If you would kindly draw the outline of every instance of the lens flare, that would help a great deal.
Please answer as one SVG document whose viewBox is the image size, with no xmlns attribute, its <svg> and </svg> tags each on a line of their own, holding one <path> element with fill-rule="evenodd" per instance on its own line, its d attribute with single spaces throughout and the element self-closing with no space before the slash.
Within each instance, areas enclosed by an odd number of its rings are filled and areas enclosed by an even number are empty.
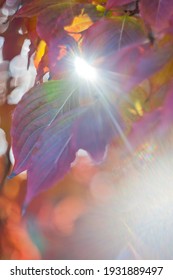
<svg viewBox="0 0 173 280">
<path fill-rule="evenodd" d="M 89 64 L 83 59 L 79 57 L 76 57 L 75 60 L 75 65 L 76 73 L 81 77 L 89 81 L 93 81 L 96 80 L 97 76 L 97 74 L 96 69 Z"/>
</svg>

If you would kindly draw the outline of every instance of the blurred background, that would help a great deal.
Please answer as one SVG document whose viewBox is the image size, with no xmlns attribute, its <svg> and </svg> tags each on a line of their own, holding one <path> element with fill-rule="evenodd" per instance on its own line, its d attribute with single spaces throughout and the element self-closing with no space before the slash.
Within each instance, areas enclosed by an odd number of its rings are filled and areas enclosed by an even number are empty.
<svg viewBox="0 0 173 280">
<path fill-rule="evenodd" d="M 171 245 L 173 240 L 173 225 L 172 218 L 173 210 L 172 167 L 173 159 L 171 150 L 172 136 L 171 132 L 164 142 L 159 142 L 158 137 L 148 135 L 135 153 L 130 156 L 124 151 L 123 145 L 118 146 L 112 143 L 107 152 L 107 158 L 104 163 L 99 166 L 94 165 L 86 153 L 79 152 L 69 174 L 59 183 L 47 191 L 37 196 L 30 204 L 24 216 L 21 215 L 21 207 L 26 191 L 26 173 L 22 174 L 10 180 L 6 179 L 0 193 L 0 259 L 7 259 L 173 259 L 173 249 Z M 10 144 L 9 130 L 11 119 L 12 107 L 6 105 L 1 108 L 0 114 L 2 127 L 6 133 L 7 139 Z M 0 156 L 1 179 L 8 168 L 8 161 L 7 154 Z"/>
</svg>

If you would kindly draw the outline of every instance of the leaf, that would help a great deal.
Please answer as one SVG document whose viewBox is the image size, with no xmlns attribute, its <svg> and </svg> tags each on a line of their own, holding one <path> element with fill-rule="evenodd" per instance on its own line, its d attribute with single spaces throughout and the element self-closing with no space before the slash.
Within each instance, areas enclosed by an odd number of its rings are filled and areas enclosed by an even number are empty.
<svg viewBox="0 0 173 280">
<path fill-rule="evenodd" d="M 27 35 L 25 34 L 22 35 L 18 33 L 19 29 L 23 29 L 24 25 L 24 20 L 22 19 L 14 19 L 12 25 L 11 23 L 5 33 L 3 33 L 4 39 L 3 56 L 4 60 L 11 60 L 17 55 L 20 53 L 21 49 L 25 39 L 27 38 Z M 11 47 L 13 44 L 13 48 Z M 14 43 L 15 41 L 15 45 Z"/>
<path fill-rule="evenodd" d="M 61 0 L 60 3 L 57 3 L 57 0 L 32 0 L 34 1 L 29 1 L 23 4 L 23 5 L 18 11 L 15 16 L 16 17 L 32 17 L 38 15 L 39 13 L 52 6 L 59 7 L 60 10 L 63 6 L 65 7 L 69 7 L 76 3 L 78 1 L 74 0 Z"/>
<path fill-rule="evenodd" d="M 46 51 L 46 45 L 45 41 L 41 40 L 39 43 L 37 48 L 36 51 L 34 59 L 34 64 L 37 69 L 44 56 Z"/>
<path fill-rule="evenodd" d="M 64 31 L 64 29 L 68 31 L 69 32 L 76 32 L 76 31 L 81 32 L 92 24 L 93 21 L 97 21 L 103 14 L 98 11 L 97 10 L 95 6 L 90 4 L 81 4 L 75 3 L 77 4 L 69 5 L 59 5 L 59 4 L 51 6 L 41 12 L 38 16 L 37 27 L 37 31 L 40 37 L 45 40 L 48 41 L 51 37 L 55 35 L 60 34 Z M 71 27 L 71 30 L 70 27 L 71 25 L 75 26 L 75 30 Z M 70 28 L 64 28 L 68 26 Z"/>
<path fill-rule="evenodd" d="M 93 23 L 98 21 L 103 14 L 103 12 L 100 13 L 93 5 L 85 5 L 85 6 L 81 11 L 81 13 L 77 16 L 74 17 L 72 22 L 71 24 L 64 27 L 64 31 L 65 30 L 74 38 L 75 38 L 77 42 L 80 39 L 81 35 L 80 33 L 82 33 L 90 27 Z"/>
<path fill-rule="evenodd" d="M 157 130 L 159 126 L 161 119 L 162 118 L 160 109 L 158 109 L 152 112 L 148 113 L 147 113 L 139 120 L 133 124 L 132 129 L 128 137 L 128 139 L 133 149 L 135 149 L 142 144 L 148 141 L 148 138 L 149 140 L 151 136 L 155 137 L 156 135 Z"/>
<path fill-rule="evenodd" d="M 162 107 L 162 120 L 160 124 L 160 135 L 162 135 L 164 133 L 173 131 L 173 109 L 172 111 L 173 105 L 173 83 L 169 86 L 168 92 Z"/>
<path fill-rule="evenodd" d="M 47 189 L 62 178 L 69 171 L 71 164 L 74 160 L 77 152 L 81 148 L 86 150 L 96 162 L 102 161 L 105 154 L 106 147 L 114 136 L 119 136 L 117 129 L 111 121 L 110 117 L 106 113 L 103 105 L 98 100 L 92 105 L 78 108 L 67 113 L 59 117 L 56 117 L 52 123 L 45 128 L 37 142 L 35 151 L 32 155 L 30 161 L 32 162 L 28 168 L 28 183 L 27 194 L 25 200 L 25 207 L 30 202 L 32 198 L 40 192 Z M 119 122 L 118 114 L 112 111 L 112 116 Z"/>
<path fill-rule="evenodd" d="M 64 31 L 63 29 L 66 25 L 70 25 L 72 22 L 75 16 L 78 16 L 81 12 L 82 6 L 80 5 L 76 5 L 70 6 L 72 5 L 65 6 L 57 4 L 58 5 L 48 7 L 48 8 L 39 14 L 37 24 L 37 31 L 39 36 L 47 42 L 49 41 L 51 37 L 55 35 L 60 34 Z"/>
<path fill-rule="evenodd" d="M 66 29 L 66 26 L 73 24 L 74 20 L 87 11 L 90 16 L 90 13 L 92 17 L 95 21 L 100 17 L 100 13 L 98 13 L 93 5 L 86 5 L 84 6 L 80 4 L 77 4 L 72 7 L 66 7 L 65 9 L 63 5 L 61 9 L 58 5 L 52 7 L 52 6 L 48 8 L 38 16 L 37 29 L 40 38 L 44 39 L 47 43 L 48 47 L 49 67 L 51 71 L 51 77 L 56 78 L 62 78 L 61 73 L 65 72 L 68 68 L 68 58 L 65 56 L 70 53 L 75 52 L 78 48 L 76 41 L 70 36 L 70 32 L 74 32 L 74 28 L 71 31 Z M 75 26 L 81 29 L 80 31 L 81 33 L 86 26 L 85 24 L 82 28 L 81 23 L 87 18 L 81 17 L 81 21 Z M 60 61 L 62 58 L 66 58 L 64 60 Z M 89 24 L 92 24 L 91 19 Z"/>
<path fill-rule="evenodd" d="M 158 71 L 160 71 L 172 57 L 173 53 L 173 49 L 171 44 L 164 45 L 164 48 L 153 48 L 148 44 L 142 44 L 136 46 L 136 45 L 128 47 L 123 49 L 118 52 L 115 52 L 102 61 L 102 65 L 104 65 L 105 70 L 112 71 L 118 74 L 122 74 L 120 76 L 122 79 L 124 76 L 124 82 L 122 85 L 122 89 L 129 90 L 154 74 Z"/>
<path fill-rule="evenodd" d="M 64 177 L 70 168 L 71 163 L 74 161 L 76 153 L 81 148 L 87 151 L 95 162 L 99 162 L 103 160 L 105 153 L 106 147 L 114 137 L 119 137 L 123 130 L 122 122 L 118 114 L 113 106 L 103 102 L 105 99 L 93 97 L 93 102 L 82 106 L 78 103 L 82 97 L 83 93 L 79 87 L 77 90 L 72 81 L 53 81 L 40 85 L 26 93 L 14 112 L 12 131 L 12 145 L 15 158 L 15 163 L 14 170 L 12 175 L 16 175 L 24 170 L 28 170 L 28 189 L 25 202 L 25 206 L 29 203 L 32 198 L 41 191 L 49 188 L 54 183 Z M 71 95 L 75 92 L 75 98 Z M 95 92 L 95 88 L 93 88 L 93 95 Z M 87 94 L 91 94 L 91 90 Z"/>
<path fill-rule="evenodd" d="M 26 207 L 33 197 L 37 195 L 41 191 L 48 189 L 52 184 L 64 177 L 64 176 L 70 168 L 71 163 L 74 161 L 76 152 L 75 150 L 71 148 L 70 143 L 73 136 L 72 131 L 72 125 L 74 121 L 81 111 L 81 108 L 80 108 L 65 115 L 59 118 L 56 118 L 52 124 L 47 126 L 43 132 L 36 145 L 36 152 L 32 155 L 31 160 L 31 164 L 28 170 L 28 179 L 27 192 L 24 204 Z M 42 173 L 42 176 L 38 175 Z"/>
<path fill-rule="evenodd" d="M 121 6 L 127 4 L 134 2 L 136 1 L 132 0 L 107 0 L 106 9 L 110 9 Z"/>
<path fill-rule="evenodd" d="M 133 148 L 135 148 L 143 143 L 147 141 L 151 138 L 159 139 L 159 141 L 163 142 L 163 138 L 165 141 L 165 135 L 173 131 L 173 109 L 172 111 L 173 105 L 173 85 L 170 85 L 169 89 L 167 93 L 167 96 L 164 101 L 160 107 L 146 114 L 137 122 L 133 124 L 131 132 L 129 136 L 129 140 Z"/>
<path fill-rule="evenodd" d="M 91 106 L 79 119 L 75 124 L 74 129 L 73 145 L 75 148 L 75 150 L 82 149 L 87 151 L 95 162 L 99 162 L 102 161 L 105 154 L 105 148 L 110 142 L 114 137 L 120 136 L 116 125 L 114 124 L 116 123 L 120 126 L 122 125 L 122 121 L 119 116 L 114 107 L 105 103 L 104 105 L 98 103 L 94 105 L 96 106 Z M 122 129 L 123 131 L 123 126 Z"/>
<path fill-rule="evenodd" d="M 27 30 L 27 34 L 30 40 L 31 40 L 32 45 L 36 50 L 39 41 L 40 41 L 38 37 L 37 30 L 36 32 L 37 21 L 37 17 L 35 16 L 36 17 L 26 18 L 24 19 L 25 23 L 25 33 Z M 14 20 L 13 21 L 14 23 Z"/>
<path fill-rule="evenodd" d="M 48 68 L 49 63 L 47 51 L 47 48 L 44 55 L 41 59 L 41 60 L 38 65 L 37 72 L 36 82 L 41 81 L 43 81 L 43 77 L 47 72 L 50 78 L 49 71 L 49 66 Z M 34 60 L 34 62 L 37 67 L 37 61 L 35 62 Z"/>
<path fill-rule="evenodd" d="M 3 155 L 3 157 L 1 154 L 0 159 L 0 188 L 1 190 L 4 184 L 10 168 L 10 163 L 7 155 Z"/>
<path fill-rule="evenodd" d="M 151 0 L 153 1 L 147 0 L 141 0 L 139 3 L 140 12 L 143 19 L 149 24 L 153 27 L 160 30 L 165 28 L 169 26 L 169 21 L 172 14 L 173 16 L 173 1 L 171 0 Z"/>
<path fill-rule="evenodd" d="M 84 14 L 82 13 L 78 16 L 74 17 L 73 22 L 72 21 L 71 25 L 65 26 L 64 29 L 66 31 L 78 42 L 81 37 L 81 33 L 85 30 L 89 28 L 93 23 L 88 14 Z"/>
<path fill-rule="evenodd" d="M 50 41 L 48 47 L 48 63 L 50 70 L 51 77 L 54 79 L 56 78 L 57 79 L 62 78 L 64 74 L 66 74 L 66 76 L 69 71 L 71 71 L 70 64 L 72 62 L 72 58 L 71 53 L 73 50 L 77 50 L 78 48 L 76 41 L 70 36 L 64 32 L 60 35 L 62 36 L 54 36 Z"/>
<path fill-rule="evenodd" d="M 135 43 L 140 43 L 146 40 L 145 32 L 142 25 L 140 20 L 136 19 L 136 18 L 125 15 L 125 16 L 113 18 L 113 19 L 104 18 L 100 20 L 91 26 L 85 33 L 83 39 L 82 46 L 84 54 L 87 58 L 91 56 L 91 60 L 99 59 L 103 57 L 107 57 L 111 53 L 120 50 L 120 49 Z"/>
<path fill-rule="evenodd" d="M 73 85 L 67 84 L 63 81 L 51 81 L 35 87 L 25 94 L 21 101 L 14 112 L 13 121 L 12 131 L 11 131 L 13 146 L 13 150 L 15 158 L 15 164 L 13 172 L 15 175 L 27 169 L 29 165 L 31 155 L 35 147 L 35 145 L 41 134 L 44 130 L 57 116 L 57 115 L 62 113 L 66 109 L 63 107 L 71 108 L 73 97 L 71 101 L 69 99 L 75 90 L 75 88 L 69 88 Z"/>
<path fill-rule="evenodd" d="M 0 0 L 0 7 L 2 7 L 3 3 L 4 5 L 5 0 Z"/>
</svg>

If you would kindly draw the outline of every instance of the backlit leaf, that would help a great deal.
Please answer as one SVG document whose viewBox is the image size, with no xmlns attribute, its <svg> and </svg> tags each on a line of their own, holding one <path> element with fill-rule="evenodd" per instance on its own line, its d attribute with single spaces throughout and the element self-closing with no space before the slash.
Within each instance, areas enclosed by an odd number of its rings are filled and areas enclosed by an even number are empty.
<svg viewBox="0 0 173 280">
<path fill-rule="evenodd" d="M 111 106 L 107 104 L 104 105 L 99 103 L 94 106 L 91 106 L 90 109 L 85 112 L 79 119 L 76 123 L 74 129 L 73 146 L 74 144 L 76 150 L 81 149 L 86 150 L 91 156 L 95 162 L 102 161 L 105 153 L 105 148 L 111 140 L 115 137 L 120 136 L 117 127 L 122 125 L 122 120 L 121 122 L 120 117 L 116 111 L 115 107 Z M 108 106 L 108 111 L 106 110 L 106 106 Z M 123 132 L 123 126 L 122 129 Z"/>
<path fill-rule="evenodd" d="M 33 197 L 39 193 L 39 192 L 49 188 L 52 184 L 64 177 L 64 176 L 70 168 L 71 163 L 74 161 L 76 152 L 73 148 L 72 150 L 70 143 L 73 136 L 72 129 L 72 125 L 78 114 L 79 116 L 80 109 L 78 109 L 74 112 L 71 112 L 61 118 L 56 118 L 52 124 L 47 126 L 43 132 L 36 145 L 36 152 L 32 155 L 31 160 L 31 164 L 28 170 L 28 179 L 27 194 L 25 200 L 25 206 L 30 202 Z M 38 175 L 42 173 L 42 176 Z"/>
<path fill-rule="evenodd" d="M 122 88 L 128 90 L 140 83 L 162 69 L 162 67 L 166 65 L 173 54 L 173 49 L 171 44 L 165 45 L 164 48 L 153 48 L 148 44 L 141 45 L 128 47 L 123 49 L 118 52 L 115 52 L 104 60 L 102 62 L 104 66 L 108 71 L 112 71 L 116 73 L 122 74 L 126 80 L 126 82 L 122 86 Z"/>
<path fill-rule="evenodd" d="M 78 1 L 74 0 L 61 0 L 59 4 L 57 0 L 32 0 L 34 1 L 29 1 L 23 4 L 23 5 L 18 11 L 16 14 L 17 17 L 32 17 L 39 14 L 39 13 L 52 6 L 58 7 L 60 8 L 64 6 L 65 7 L 69 7 L 76 3 Z"/>
<path fill-rule="evenodd" d="M 11 176 L 15 175 L 27 169 L 28 174 L 28 186 L 27 195 L 25 201 L 25 206 L 30 202 L 33 197 L 41 191 L 48 189 L 51 185 L 63 178 L 70 168 L 71 163 L 74 161 L 76 153 L 79 149 L 85 149 L 90 155 L 95 162 L 100 162 L 103 160 L 107 146 L 113 138 L 120 137 L 123 131 L 123 127 L 122 122 L 114 106 L 105 103 L 103 98 L 94 97 L 95 93 L 95 88 L 93 88 L 93 98 L 87 97 L 92 100 L 84 105 L 81 102 L 84 92 L 80 86 L 78 89 L 76 84 L 70 80 L 59 81 L 51 81 L 38 86 L 26 93 L 14 112 L 12 134 L 12 143 L 15 160 L 14 170 Z M 85 94 L 91 94 L 90 90 L 85 89 Z"/>
<path fill-rule="evenodd" d="M 107 9 L 109 9 L 113 8 L 127 4 L 134 2 L 134 0 L 108 0 L 106 6 Z"/>
<path fill-rule="evenodd" d="M 51 6 L 44 11 L 39 14 L 37 24 L 37 31 L 40 37 L 46 41 L 48 41 L 50 37 L 54 34 L 56 35 L 59 33 L 60 37 L 64 27 L 71 24 L 75 16 L 78 16 L 81 12 L 81 5 L 76 5 L 72 7 L 70 5 L 66 6 L 61 6 L 58 4 L 59 5 Z"/>
<path fill-rule="evenodd" d="M 145 32 L 141 23 L 138 19 L 126 15 L 121 17 L 117 17 L 112 19 L 105 18 L 100 20 L 94 24 L 85 32 L 82 44 L 84 54 L 88 57 L 89 55 L 94 61 L 94 59 L 108 56 L 110 53 L 135 43 L 140 43 L 146 40 Z"/>
<path fill-rule="evenodd" d="M 81 148 L 86 150 L 96 162 L 102 161 L 105 153 L 106 147 L 113 137 L 119 136 L 117 129 L 112 122 L 110 118 L 106 113 L 103 105 L 98 100 L 96 103 L 90 106 L 78 108 L 62 116 L 58 117 L 49 125 L 45 128 L 37 142 L 35 151 L 32 155 L 30 161 L 32 162 L 28 168 L 28 187 L 25 202 L 25 206 L 29 203 L 31 199 L 41 191 L 48 189 L 52 184 L 64 177 L 70 168 L 71 164 L 74 160 L 77 152 Z M 117 114 L 113 110 L 111 113 L 118 123 L 120 120 Z"/>
<path fill-rule="evenodd" d="M 168 27 L 170 18 L 173 13 L 173 1 L 171 0 L 155 0 L 149 1 L 151 0 L 141 0 L 139 3 L 140 7 L 140 11 L 142 18 L 153 27 L 157 28 L 158 29 L 162 29 Z"/>
<path fill-rule="evenodd" d="M 30 159 L 32 153 L 35 147 L 35 145 L 41 134 L 44 130 L 53 120 L 59 114 L 63 112 L 64 106 L 68 106 L 69 109 L 71 105 L 69 102 L 69 97 L 75 92 L 63 81 L 50 81 L 52 82 L 45 83 L 39 86 L 35 87 L 25 94 L 22 100 L 17 107 L 14 113 L 13 120 L 13 127 L 11 132 L 13 141 L 13 150 L 15 158 L 14 174 L 17 174 L 27 169 Z"/>
<path fill-rule="evenodd" d="M 50 41 L 49 40 L 48 51 L 48 59 L 51 77 L 54 79 L 58 79 L 63 77 L 64 75 L 65 74 L 69 72 L 72 61 L 72 57 L 71 55 L 72 51 L 74 51 L 78 49 L 76 41 L 70 36 L 64 32 L 61 35 L 52 37 Z"/>
</svg>

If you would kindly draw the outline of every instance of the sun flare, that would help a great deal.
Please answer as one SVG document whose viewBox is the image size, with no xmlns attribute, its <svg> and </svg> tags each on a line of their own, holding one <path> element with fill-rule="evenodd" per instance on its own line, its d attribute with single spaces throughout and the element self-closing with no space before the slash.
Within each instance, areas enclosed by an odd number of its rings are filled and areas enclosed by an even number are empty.
<svg viewBox="0 0 173 280">
<path fill-rule="evenodd" d="M 97 77 L 97 73 L 96 69 L 86 62 L 83 58 L 77 57 L 75 59 L 75 69 L 77 74 L 82 78 L 87 80 L 88 81 L 95 81 Z"/>
</svg>

